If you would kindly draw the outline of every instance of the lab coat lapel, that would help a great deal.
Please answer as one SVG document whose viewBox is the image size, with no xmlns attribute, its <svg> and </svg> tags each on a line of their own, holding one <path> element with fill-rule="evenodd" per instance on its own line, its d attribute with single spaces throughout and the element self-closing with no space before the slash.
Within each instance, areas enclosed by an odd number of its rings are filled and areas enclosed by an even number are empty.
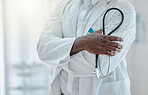
<svg viewBox="0 0 148 95">
<path fill-rule="evenodd" d="M 106 11 L 108 6 L 107 5 L 105 0 L 101 0 L 97 3 L 99 4 L 94 5 L 94 6 L 92 10 L 92 12 L 89 18 L 88 17 L 88 21 L 87 21 L 85 26 L 83 27 L 85 27 L 84 30 L 83 34 L 81 35 L 86 35 L 89 29 L 90 27 L 91 29 L 91 27 L 95 22 L 101 15 L 102 13 Z"/>
<path fill-rule="evenodd" d="M 73 4 L 74 4 L 72 7 L 72 11 L 71 9 L 69 16 L 70 14 L 70 20 L 71 28 L 73 29 L 71 29 L 73 33 L 73 37 L 76 37 L 77 25 L 77 16 L 79 12 L 78 10 L 80 9 L 80 0 L 76 1 L 78 0 L 74 0 Z"/>
</svg>

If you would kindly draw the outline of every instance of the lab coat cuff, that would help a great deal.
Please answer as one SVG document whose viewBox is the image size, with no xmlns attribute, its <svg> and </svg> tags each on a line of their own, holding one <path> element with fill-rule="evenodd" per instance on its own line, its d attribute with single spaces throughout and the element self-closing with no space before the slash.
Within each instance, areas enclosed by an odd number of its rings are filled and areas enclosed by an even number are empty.
<svg viewBox="0 0 148 95">
<path fill-rule="evenodd" d="M 60 59 L 59 65 L 63 65 L 69 62 L 71 58 L 70 53 L 76 38 L 64 38 L 64 40 L 68 42 L 68 43 L 65 48 L 67 48 L 64 50 L 66 50 L 64 55 L 65 55 L 62 59 L 61 61 Z"/>
</svg>

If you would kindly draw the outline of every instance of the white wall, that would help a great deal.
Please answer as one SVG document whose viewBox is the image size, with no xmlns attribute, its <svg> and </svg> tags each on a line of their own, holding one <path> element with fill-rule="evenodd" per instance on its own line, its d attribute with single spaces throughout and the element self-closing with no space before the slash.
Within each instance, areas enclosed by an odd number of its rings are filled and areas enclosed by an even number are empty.
<svg viewBox="0 0 148 95">
<path fill-rule="evenodd" d="M 36 65 L 40 64 L 40 60 L 39 60 L 36 48 L 38 39 L 40 34 L 42 31 L 46 23 L 46 22 L 49 18 L 51 11 L 55 5 L 57 1 L 58 0 L 3 0 L 4 2 L 4 11 L 5 19 L 4 17 L 5 28 L 4 32 L 5 44 L 5 64 L 7 68 L 6 71 L 6 77 L 7 75 L 6 82 L 7 83 L 6 88 L 8 88 L 9 87 L 6 92 L 6 95 L 16 95 L 17 94 L 12 94 L 8 91 L 10 90 L 10 85 L 12 83 L 14 83 L 16 86 L 18 82 L 17 80 L 12 80 L 12 78 L 14 79 L 14 77 L 10 76 L 10 67 L 18 65 L 24 65 L 22 64 L 32 65 Z M 2 41 L 1 38 L 4 37 L 0 35 L 0 42 Z M 0 10 L 2 9 L 0 4 Z M 0 17 L 0 22 L 2 21 Z M 1 87 L 1 82 L 0 85 Z M 1 94 L 4 95 L 5 95 L 5 94 Z M 26 94 L 29 95 L 31 94 Z M 1 29 L 1 25 L 0 28 Z M 0 31 L 1 34 L 1 30 Z M 1 42 L 0 44 L 1 46 Z M 1 61 L 0 63 L 1 65 Z M 0 69 L 1 71 L 1 67 Z M 0 77 L 1 79 L 1 75 Z"/>
<path fill-rule="evenodd" d="M 148 46 L 146 45 L 141 45 L 133 44 L 133 46 L 130 51 L 128 55 L 128 65 L 129 63 L 128 68 L 129 72 L 131 81 L 131 87 L 132 95 L 148 95 L 148 86 L 147 88 L 148 80 L 148 73 L 147 75 L 148 69 L 148 55 L 147 57 L 148 52 L 148 50 L 147 52 Z"/>
<path fill-rule="evenodd" d="M 49 18 L 51 11 L 55 5 L 55 4 L 57 0 L 6 0 L 4 1 L 5 9 L 5 20 L 6 26 L 5 30 L 6 40 L 6 56 L 7 61 L 6 63 L 12 64 L 12 63 L 16 64 L 17 63 L 29 63 L 38 62 L 40 61 L 36 50 L 37 43 L 39 36 L 43 29 L 46 23 Z"/>
<path fill-rule="evenodd" d="M 148 5 L 148 0 L 130 0 L 133 4 L 134 5 L 137 12 L 140 13 L 144 13 L 148 14 L 148 8 L 147 3 Z"/>
<path fill-rule="evenodd" d="M 5 72 L 4 74 L 5 69 L 3 68 L 5 68 L 4 63 L 4 55 L 3 57 L 4 51 L 4 45 L 3 32 L 3 0 L 0 0 L 0 95 L 4 95 L 5 91 Z"/>
<path fill-rule="evenodd" d="M 128 65 L 128 69 L 131 81 L 131 87 L 132 95 L 148 95 L 148 86 L 147 88 L 148 82 L 148 73 L 147 75 L 148 69 L 148 41 L 144 42 L 146 43 L 134 43 L 132 47 L 131 47 L 129 52 L 128 53 L 127 57 Z M 143 15 L 143 17 L 147 18 L 145 22 L 146 23 L 147 23 L 148 23 L 148 0 L 132 0 L 132 2 L 135 8 L 137 13 Z M 142 35 L 143 32 L 146 32 L 146 35 L 144 35 L 147 39 L 148 37 L 148 31 L 143 31 L 145 30 L 141 28 L 141 31 L 137 31 L 138 36 L 138 35 Z M 143 24 L 144 24 L 144 23 L 140 23 Z M 147 28 L 148 26 L 146 26 Z M 138 39 L 140 38 L 136 38 Z M 148 24 L 146 24 L 147 25 L 148 25 Z"/>
</svg>

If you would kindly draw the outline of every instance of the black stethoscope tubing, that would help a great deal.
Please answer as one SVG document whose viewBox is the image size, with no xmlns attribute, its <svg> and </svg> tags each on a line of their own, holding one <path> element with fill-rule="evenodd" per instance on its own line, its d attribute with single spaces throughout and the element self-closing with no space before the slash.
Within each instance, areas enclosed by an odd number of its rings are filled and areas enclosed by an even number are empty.
<svg viewBox="0 0 148 95">
<path fill-rule="evenodd" d="M 122 11 L 120 9 L 116 8 L 111 8 L 109 9 L 105 12 L 105 13 L 103 17 L 103 35 L 106 35 L 105 31 L 105 19 L 108 12 L 112 10 L 117 10 L 119 13 L 120 11 L 120 13 L 122 17 L 122 19 L 118 26 L 109 33 L 107 35 L 110 35 L 116 31 L 122 24 L 124 20 L 124 15 Z M 110 62 L 110 58 L 109 56 L 109 61 L 108 70 L 106 75 L 103 74 L 100 63 L 99 61 L 99 67 L 100 73 L 101 73 L 103 77 L 105 77 L 109 74 L 110 68 L 110 64 L 111 66 Z M 97 62 L 98 63 L 97 61 L 99 56 L 100 55 L 96 55 L 96 64 L 95 68 L 99 69 L 98 68 Z M 100 60 L 100 59 L 99 58 L 99 60 Z"/>
</svg>

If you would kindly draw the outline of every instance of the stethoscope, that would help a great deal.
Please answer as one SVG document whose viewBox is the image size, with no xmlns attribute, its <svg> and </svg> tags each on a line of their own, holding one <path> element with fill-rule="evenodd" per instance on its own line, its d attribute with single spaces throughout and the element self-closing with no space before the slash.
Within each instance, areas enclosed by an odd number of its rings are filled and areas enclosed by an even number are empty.
<svg viewBox="0 0 148 95">
<path fill-rule="evenodd" d="M 124 20 L 124 15 L 123 12 L 121 10 L 117 8 L 111 8 L 106 11 L 103 17 L 103 35 L 106 35 L 106 33 L 105 33 L 105 19 L 108 12 L 112 10 L 116 10 L 116 11 L 120 12 L 121 16 L 122 16 L 122 19 L 118 26 L 110 32 L 107 35 L 110 35 L 113 34 L 122 24 Z M 103 74 L 102 69 L 101 69 L 101 65 L 100 62 L 99 62 L 99 70 L 98 70 L 98 57 L 99 57 L 99 55 L 96 55 L 95 72 L 94 73 L 96 74 L 97 78 L 100 78 L 100 74 L 99 74 L 99 71 L 100 71 L 101 74 L 103 78 L 109 75 L 109 71 L 110 71 L 110 65 L 112 64 L 110 63 L 110 56 L 109 56 L 109 64 L 108 64 L 108 69 L 106 74 Z M 89 31 L 88 31 L 89 33 L 93 33 L 95 31 L 92 28 L 89 29 Z M 99 61 L 100 61 L 100 60 Z"/>
</svg>

